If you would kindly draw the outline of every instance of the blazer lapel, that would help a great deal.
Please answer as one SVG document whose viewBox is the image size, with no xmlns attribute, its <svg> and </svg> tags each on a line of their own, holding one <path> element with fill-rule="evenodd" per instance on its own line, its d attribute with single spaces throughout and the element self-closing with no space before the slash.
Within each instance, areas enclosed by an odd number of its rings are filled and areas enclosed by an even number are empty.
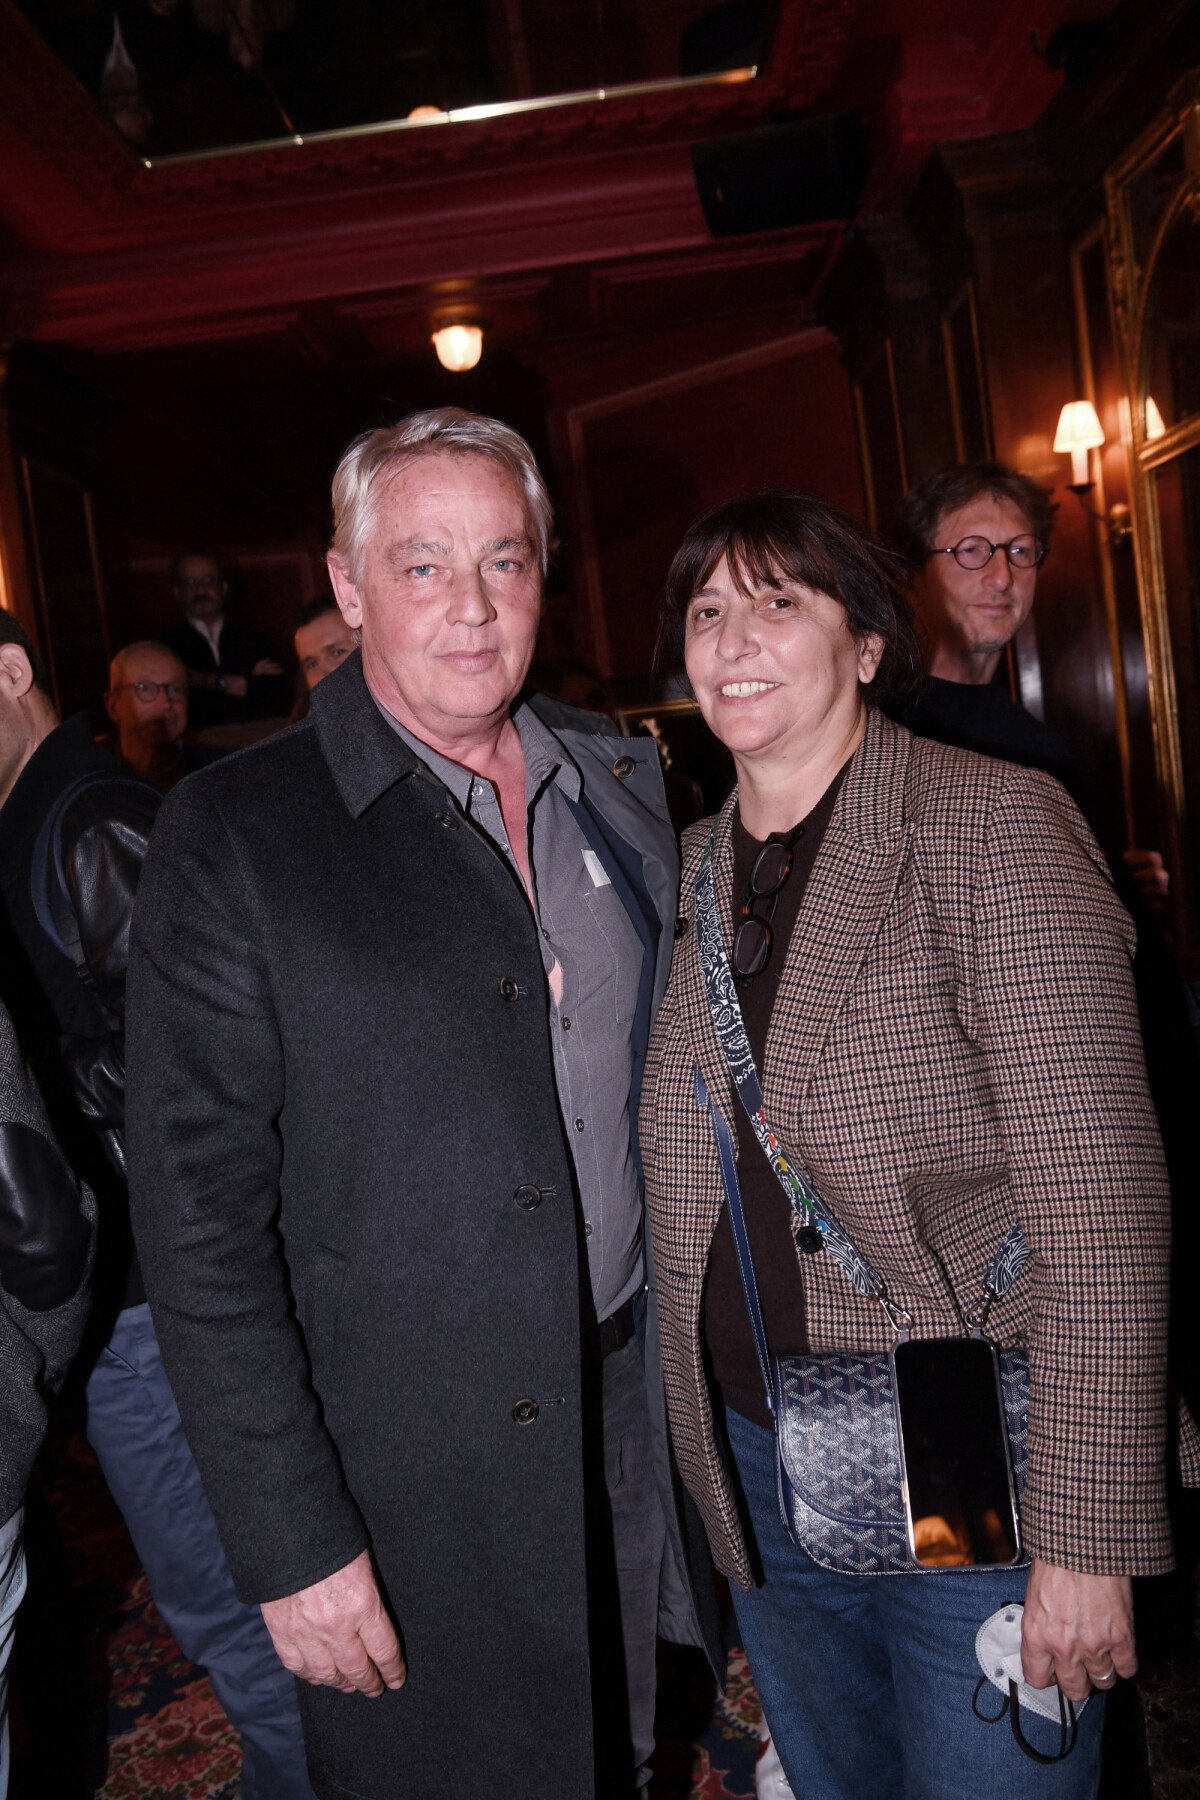
<svg viewBox="0 0 1200 1800">
<path fill-rule="evenodd" d="M 785 1080 L 794 1110 L 797 1100 L 802 1115 L 825 1041 L 888 911 L 907 858 L 911 836 L 904 805 L 911 736 L 873 709 L 809 879 L 778 987 L 767 1040 L 763 1085 L 768 1116 L 772 1116 L 772 1090 L 776 1078 Z"/>
</svg>

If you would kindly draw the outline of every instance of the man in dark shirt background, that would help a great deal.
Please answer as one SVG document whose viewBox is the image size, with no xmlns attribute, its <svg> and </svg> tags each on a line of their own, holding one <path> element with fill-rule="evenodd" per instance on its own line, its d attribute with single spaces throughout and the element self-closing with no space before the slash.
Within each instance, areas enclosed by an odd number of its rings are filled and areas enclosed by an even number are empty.
<svg viewBox="0 0 1200 1800">
<path fill-rule="evenodd" d="M 286 711 L 281 666 L 263 638 L 226 612 L 229 585 L 218 558 L 209 551 L 185 551 L 176 558 L 172 572 L 172 586 L 185 615 L 181 623 L 162 635 L 164 644 L 179 656 L 188 671 L 192 724 L 195 729 L 281 715 Z"/>
<path fill-rule="evenodd" d="M 1075 756 L 1065 740 L 1011 697 L 995 679 L 1004 651 L 1031 613 L 1036 593 L 1038 567 L 1049 550 L 1056 508 L 1049 491 L 1017 471 L 998 463 L 948 466 L 933 473 L 906 495 L 895 525 L 895 544 L 908 565 L 928 673 L 911 725 L 918 734 L 1055 775 L 1079 802 L 1079 772 Z M 1157 913 L 1165 908 L 1169 877 L 1159 852 L 1130 847 L 1123 857 L 1146 907 Z"/>
</svg>

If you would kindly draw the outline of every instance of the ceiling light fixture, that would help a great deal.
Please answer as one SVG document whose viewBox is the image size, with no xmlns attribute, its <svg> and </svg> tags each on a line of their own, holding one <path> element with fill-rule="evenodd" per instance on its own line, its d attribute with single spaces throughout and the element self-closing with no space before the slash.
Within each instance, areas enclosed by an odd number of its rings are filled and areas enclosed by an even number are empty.
<svg viewBox="0 0 1200 1800">
<path fill-rule="evenodd" d="M 434 331 L 431 339 L 440 363 L 449 372 L 465 372 L 475 367 L 481 359 L 483 343 L 483 331 L 478 325 L 456 323 L 444 326 Z"/>
</svg>

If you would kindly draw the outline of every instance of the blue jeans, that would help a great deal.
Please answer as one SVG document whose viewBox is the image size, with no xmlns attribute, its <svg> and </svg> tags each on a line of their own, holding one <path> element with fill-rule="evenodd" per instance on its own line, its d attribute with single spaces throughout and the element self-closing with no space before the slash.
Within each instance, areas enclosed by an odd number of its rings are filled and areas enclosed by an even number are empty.
<svg viewBox="0 0 1200 1800">
<path fill-rule="evenodd" d="M 975 1718 L 971 1701 L 981 1674 L 973 1646 L 981 1622 L 1007 1602 L 1023 1600 L 1027 1571 L 1002 1569 L 863 1576 L 827 1572 L 792 1544 L 781 1522 L 777 1500 L 773 1433 L 731 1411 L 727 1416 L 728 1437 L 763 1572 L 761 1586 L 732 1592 L 741 1637 L 785 1774 L 802 1800 L 857 1800 L 881 1792 L 909 1800 L 1086 1800 L 1098 1790 L 1104 1698 L 1094 1693 L 1079 1717 L 1078 1742 L 1065 1760 L 1052 1766 L 1038 1765 L 1016 1745 L 1007 1714 L 992 1726 Z M 1022 1711 L 1021 1723 L 1029 1742 L 1046 1754 L 1059 1750 L 1058 1726 Z M 987 1683 L 979 1697 L 980 1710 L 991 1718 L 1003 1705 L 1000 1692 Z"/>
<path fill-rule="evenodd" d="M 7 1710 L 8 1690 L 8 1665 L 12 1651 L 16 1613 L 25 1592 L 26 1573 L 22 1539 L 23 1510 L 19 1509 L 11 1518 L 0 1524 L 0 1800 L 6 1800 L 9 1783 L 9 1740 Z"/>
<path fill-rule="evenodd" d="M 184 1655 L 205 1670 L 229 1719 L 242 1735 L 243 1755 L 242 1800 L 314 1800 L 307 1773 L 294 1680 L 279 1662 L 259 1608 L 238 1600 L 216 1528 L 163 1367 L 147 1305 L 124 1309 L 87 1382 L 87 1433 L 145 1571 L 152 1596 Z"/>
</svg>

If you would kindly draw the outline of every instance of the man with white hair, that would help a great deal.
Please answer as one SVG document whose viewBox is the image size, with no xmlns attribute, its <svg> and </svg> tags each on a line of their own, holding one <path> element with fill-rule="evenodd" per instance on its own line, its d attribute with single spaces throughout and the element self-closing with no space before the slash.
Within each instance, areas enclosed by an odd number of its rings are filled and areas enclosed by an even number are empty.
<svg viewBox="0 0 1200 1800">
<path fill-rule="evenodd" d="M 665 984 L 676 904 L 677 863 L 654 743 L 617 737 L 606 720 L 521 694 L 539 626 L 551 507 L 529 446 L 502 423 L 445 408 L 357 439 L 336 471 L 330 574 L 341 613 L 362 646 L 314 690 L 309 720 L 187 784 L 165 803 L 138 899 L 129 1004 L 130 1152 L 135 1229 L 167 1361 L 241 1593 L 259 1601 L 284 1663 L 299 1676 L 311 1775 L 321 1800 L 609 1799 L 644 1787 L 653 1736 L 655 1633 L 700 1641 L 667 1455 L 635 1116 L 650 1017 Z M 447 1785 L 436 1745 L 450 1731 L 455 1776 Z"/>
</svg>

